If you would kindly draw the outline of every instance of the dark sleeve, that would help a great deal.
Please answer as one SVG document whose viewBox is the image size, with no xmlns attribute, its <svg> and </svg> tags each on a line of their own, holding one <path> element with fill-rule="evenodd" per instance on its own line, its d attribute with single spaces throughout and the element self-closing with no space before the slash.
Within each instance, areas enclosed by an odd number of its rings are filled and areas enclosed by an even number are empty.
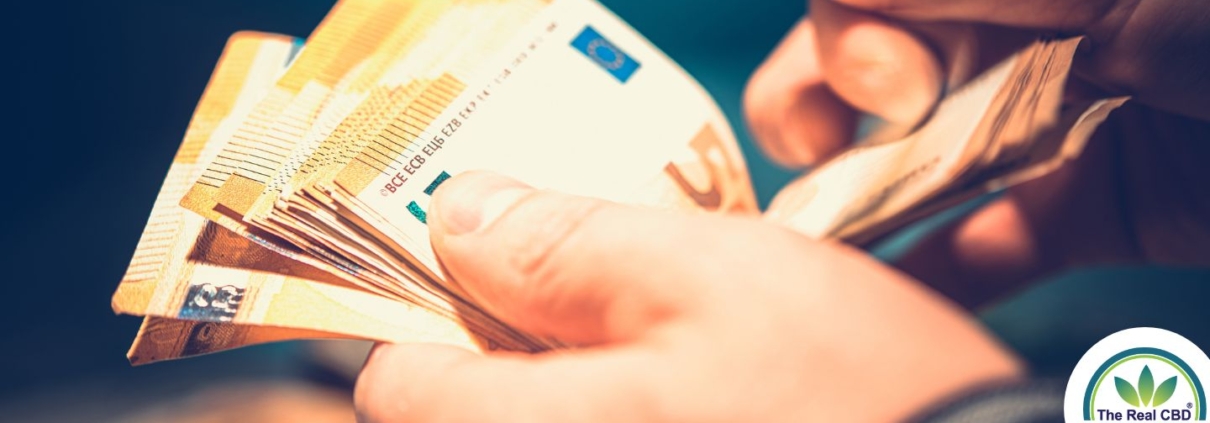
<svg viewBox="0 0 1210 423">
<path fill-rule="evenodd" d="M 1038 423 L 1063 422 L 1063 406 L 1064 388 L 1063 384 L 1052 380 L 1031 380 L 1014 384 L 992 386 L 980 388 L 945 402 L 909 421 L 919 423 L 947 423 L 970 422 L 993 423 Z"/>
</svg>

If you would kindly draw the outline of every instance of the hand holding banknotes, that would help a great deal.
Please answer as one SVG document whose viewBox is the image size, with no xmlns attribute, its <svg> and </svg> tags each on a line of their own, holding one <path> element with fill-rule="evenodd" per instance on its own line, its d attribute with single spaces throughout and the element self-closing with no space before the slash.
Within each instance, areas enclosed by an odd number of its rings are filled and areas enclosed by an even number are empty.
<svg viewBox="0 0 1210 423">
<path fill-rule="evenodd" d="M 822 0 L 810 2 L 811 17 L 800 22 L 750 82 L 745 107 L 753 132 L 770 155 L 786 165 L 810 165 L 839 152 L 851 138 L 858 109 L 891 121 L 910 125 L 928 112 L 945 87 L 963 82 L 978 68 L 1042 33 L 1080 34 L 1087 37 L 1076 56 L 1068 98 L 1129 94 L 1136 100 L 1112 115 L 1078 160 L 1045 177 L 1009 189 L 1006 196 L 929 237 L 903 259 L 900 268 L 968 306 L 982 305 L 1043 275 L 1069 266 L 1122 262 L 1145 262 L 1182 265 L 1210 265 L 1210 166 L 1210 122 L 1210 57 L 1210 17 L 1206 3 L 1175 1 L 1008 1 Z"/>
<path fill-rule="evenodd" d="M 417 345 L 384 345 L 375 349 L 358 383 L 357 402 L 363 421 L 888 421 L 904 419 L 967 389 L 1021 378 L 1021 366 L 965 314 L 915 281 L 836 243 L 815 243 L 772 225 L 736 218 L 663 214 L 599 201 L 533 190 L 488 174 L 457 176 L 437 191 L 433 207 L 433 245 L 452 278 L 494 315 L 529 333 L 562 339 L 586 348 L 538 355 L 477 355 L 453 348 Z M 811 2 L 813 17 L 800 23 L 752 81 L 746 104 L 753 131 L 772 155 L 788 165 L 815 163 L 843 149 L 854 130 L 857 109 L 906 125 L 925 117 L 941 93 L 1040 33 L 1078 33 L 1089 37 L 1077 60 L 1069 95 L 1132 94 L 1137 101 L 1116 113 L 1078 161 L 1051 175 L 1010 190 L 1009 195 L 930 238 L 902 264 L 905 270 L 968 306 L 981 304 L 1043 273 L 1075 264 L 1131 260 L 1205 265 L 1210 244 L 1208 155 L 1210 81 L 1203 77 L 1210 65 L 1204 54 L 1208 29 L 1204 5 L 1175 1 L 1120 1 L 952 2 L 844 0 Z"/>
<path fill-rule="evenodd" d="M 965 313 L 933 290 L 840 244 L 865 245 L 931 213 L 1016 185 L 1007 197 L 931 239 L 901 264 L 905 271 L 968 307 L 982 303 L 1046 271 L 1071 264 L 1127 259 L 1192 264 L 1207 263 L 1208 103 L 1207 6 L 1180 0 L 1112 1 L 837 0 L 812 2 L 812 11 L 755 77 L 747 97 L 752 131 L 775 156 L 789 164 L 821 162 L 777 194 L 759 217 L 746 166 L 729 122 L 706 90 L 645 38 L 595 0 L 511 0 L 507 1 L 341 0 L 305 40 L 254 31 L 231 35 L 189 123 L 110 307 L 116 312 L 145 318 L 127 356 L 134 365 L 190 357 L 263 343 L 306 338 L 365 339 L 402 346 L 379 348 L 359 382 L 360 411 L 367 420 L 684 421 L 903 420 L 959 394 L 942 413 L 991 391 L 976 387 L 1019 379 L 1021 367 Z M 850 146 L 858 110 L 893 121 Z M 996 393 L 1034 386 L 1027 383 L 995 386 Z"/>
<path fill-rule="evenodd" d="M 841 244 L 812 242 L 789 230 L 752 219 L 664 213 L 529 188 L 493 174 L 473 173 L 453 178 L 435 192 L 432 224 L 433 244 L 449 273 L 475 300 L 508 323 L 535 335 L 559 338 L 585 348 L 535 355 L 479 355 L 453 347 L 422 345 L 380 345 L 371 356 L 358 383 L 356 398 L 363 422 L 486 421 L 617 422 L 670 421 L 885 421 L 905 418 L 945 396 L 977 385 L 1013 379 L 1021 372 L 1018 363 L 961 311 L 910 279 Z M 914 381 L 912 390 L 886 381 L 888 377 Z M 869 398 L 879 398 L 877 407 L 868 406 Z"/>
</svg>

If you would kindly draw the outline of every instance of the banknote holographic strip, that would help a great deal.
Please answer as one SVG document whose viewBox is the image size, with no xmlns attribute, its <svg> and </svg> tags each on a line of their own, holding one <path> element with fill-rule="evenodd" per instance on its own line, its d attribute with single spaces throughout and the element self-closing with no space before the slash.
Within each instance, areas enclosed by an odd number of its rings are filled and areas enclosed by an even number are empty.
<svg viewBox="0 0 1210 423">
<path fill-rule="evenodd" d="M 234 318 L 243 299 L 245 290 L 242 288 L 230 285 L 216 285 L 209 283 L 191 286 L 187 293 L 185 302 L 182 307 L 178 316 L 180 318 L 200 321 L 223 322 L 230 322 Z"/>
</svg>

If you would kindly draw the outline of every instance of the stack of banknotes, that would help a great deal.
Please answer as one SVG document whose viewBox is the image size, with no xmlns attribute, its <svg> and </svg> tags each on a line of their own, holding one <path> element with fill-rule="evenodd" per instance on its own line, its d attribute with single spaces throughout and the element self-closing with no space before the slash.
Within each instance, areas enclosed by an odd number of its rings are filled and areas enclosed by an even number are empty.
<svg viewBox="0 0 1210 423">
<path fill-rule="evenodd" d="M 537 351 L 568 346 L 521 332 L 482 310 L 446 278 L 429 244 L 426 212 L 432 193 L 447 178 L 471 170 L 492 170 L 542 188 L 687 213 L 759 214 L 742 157 L 730 126 L 708 94 L 688 75 L 631 28 L 593 0 L 341 0 L 307 40 L 250 31 L 231 36 L 186 131 L 128 269 L 112 300 L 115 312 L 146 317 L 128 356 L 134 364 L 191 356 L 260 343 L 294 339 L 335 338 L 444 343 L 479 350 Z M 762 216 L 810 237 L 865 242 L 940 208 L 1046 173 L 1079 154 L 1092 131 L 1123 98 L 1064 105 L 1061 96 L 1078 39 L 1041 39 L 948 94 L 926 121 L 907 131 L 882 131 L 790 184 Z"/>
</svg>

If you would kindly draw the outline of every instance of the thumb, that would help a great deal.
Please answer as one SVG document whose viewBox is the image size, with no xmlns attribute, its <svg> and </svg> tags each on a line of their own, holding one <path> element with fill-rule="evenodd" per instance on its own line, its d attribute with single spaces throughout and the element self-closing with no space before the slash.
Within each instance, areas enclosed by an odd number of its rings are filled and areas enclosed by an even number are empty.
<svg viewBox="0 0 1210 423">
<path fill-rule="evenodd" d="M 700 261 L 709 256 L 684 249 L 705 235 L 696 233 L 690 217 L 643 210 L 600 200 L 536 190 L 517 181 L 488 173 L 472 172 L 448 180 L 434 194 L 430 220 L 432 245 L 448 276 L 487 311 L 523 331 L 579 344 L 596 344 L 633 340 L 645 331 L 693 307 L 695 295 L 704 295 L 704 288 L 683 289 L 678 286 L 693 281 L 708 281 L 718 276 L 707 274 Z"/>
</svg>

